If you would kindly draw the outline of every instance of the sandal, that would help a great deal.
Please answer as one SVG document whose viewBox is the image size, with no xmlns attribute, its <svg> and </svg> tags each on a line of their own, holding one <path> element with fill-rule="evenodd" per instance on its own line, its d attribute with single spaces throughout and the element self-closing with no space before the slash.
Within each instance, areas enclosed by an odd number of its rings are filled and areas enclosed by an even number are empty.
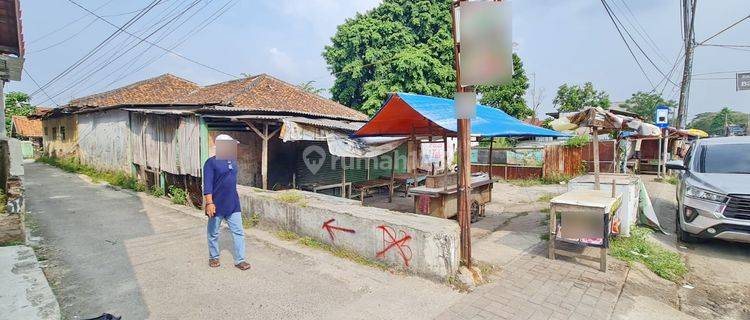
<svg viewBox="0 0 750 320">
<path fill-rule="evenodd" d="M 213 268 L 219 267 L 220 266 L 220 262 L 219 259 L 209 259 L 209 266 Z"/>
<path fill-rule="evenodd" d="M 235 267 L 241 270 L 247 270 L 251 268 L 250 264 L 244 261 L 235 265 Z"/>
</svg>

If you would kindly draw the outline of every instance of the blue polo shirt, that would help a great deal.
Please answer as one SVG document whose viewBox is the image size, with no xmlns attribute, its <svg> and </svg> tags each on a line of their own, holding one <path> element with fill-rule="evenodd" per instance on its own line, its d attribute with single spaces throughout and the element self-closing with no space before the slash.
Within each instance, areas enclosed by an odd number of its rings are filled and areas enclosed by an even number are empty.
<svg viewBox="0 0 750 320">
<path fill-rule="evenodd" d="M 203 170 L 203 195 L 211 194 L 216 208 L 216 216 L 228 216 L 235 212 L 240 212 L 241 210 L 239 198 L 237 190 L 237 175 L 238 169 L 236 160 L 219 160 L 212 156 L 205 162 Z"/>
</svg>

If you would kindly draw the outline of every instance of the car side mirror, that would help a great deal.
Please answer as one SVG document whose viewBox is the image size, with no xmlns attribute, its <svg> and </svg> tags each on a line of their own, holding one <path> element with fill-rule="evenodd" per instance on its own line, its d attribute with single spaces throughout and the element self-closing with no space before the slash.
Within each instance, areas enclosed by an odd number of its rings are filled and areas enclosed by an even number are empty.
<svg viewBox="0 0 750 320">
<path fill-rule="evenodd" d="M 673 170 L 686 171 L 687 169 L 684 164 L 684 161 L 682 160 L 673 160 L 666 162 L 666 168 L 669 169 Z"/>
</svg>

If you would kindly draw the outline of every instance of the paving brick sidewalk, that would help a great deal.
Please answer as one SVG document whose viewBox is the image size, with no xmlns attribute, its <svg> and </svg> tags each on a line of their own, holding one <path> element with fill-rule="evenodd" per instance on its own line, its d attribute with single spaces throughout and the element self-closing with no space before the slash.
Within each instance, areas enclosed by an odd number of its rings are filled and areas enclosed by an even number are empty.
<svg viewBox="0 0 750 320">
<path fill-rule="evenodd" d="M 593 320 L 610 318 L 626 278 L 627 266 L 622 262 L 610 260 L 608 271 L 604 273 L 598 271 L 597 266 L 586 266 L 573 261 L 547 259 L 545 246 L 537 246 L 530 252 L 524 253 L 503 268 L 498 274 L 490 276 L 492 282 L 479 287 L 440 315 L 439 319 L 580 319 Z"/>
</svg>

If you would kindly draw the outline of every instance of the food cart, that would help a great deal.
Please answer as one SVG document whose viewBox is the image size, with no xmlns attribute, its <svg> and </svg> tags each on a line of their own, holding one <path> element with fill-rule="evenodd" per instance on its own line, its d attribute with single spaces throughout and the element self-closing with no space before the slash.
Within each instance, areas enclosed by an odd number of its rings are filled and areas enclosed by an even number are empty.
<svg viewBox="0 0 750 320">
<path fill-rule="evenodd" d="M 413 187 L 409 189 L 408 194 L 414 197 L 414 213 L 421 214 L 444 218 L 450 218 L 457 215 L 457 174 L 453 173 L 449 175 L 432 175 L 426 177 L 424 186 Z M 471 195 L 470 204 L 471 222 L 475 222 L 484 216 L 485 209 L 485 205 L 491 201 L 491 195 L 494 179 L 490 179 L 488 175 L 484 173 L 472 174 L 471 183 Z"/>
</svg>

